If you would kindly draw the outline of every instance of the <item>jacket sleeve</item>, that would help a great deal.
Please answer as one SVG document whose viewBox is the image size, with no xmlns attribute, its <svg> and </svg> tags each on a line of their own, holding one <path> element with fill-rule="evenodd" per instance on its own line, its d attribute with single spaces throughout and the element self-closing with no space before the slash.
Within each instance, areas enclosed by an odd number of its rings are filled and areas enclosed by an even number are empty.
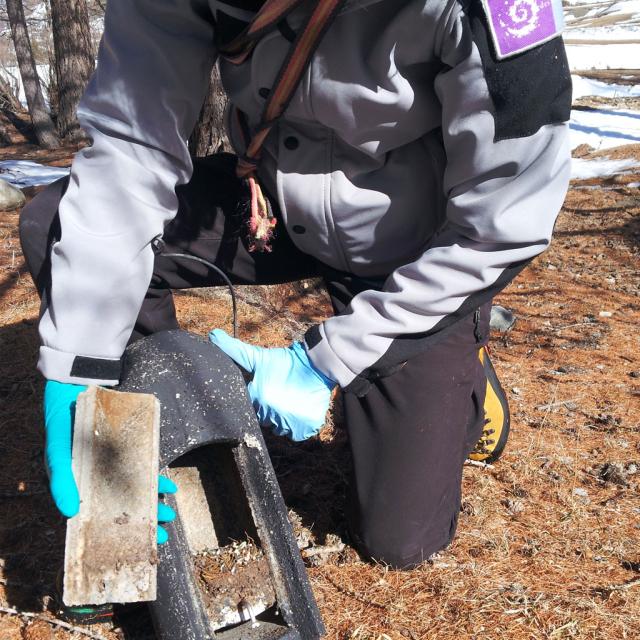
<svg viewBox="0 0 640 640">
<path fill-rule="evenodd" d="M 382 290 L 368 290 L 356 295 L 346 311 L 311 329 L 304 338 L 310 358 L 318 368 L 348 391 L 364 396 L 373 379 L 394 370 L 396 366 L 429 347 L 449 327 L 498 293 L 527 263 L 547 247 L 568 186 L 570 174 L 570 156 L 567 121 L 570 113 L 571 83 L 562 41 L 559 37 L 505 61 L 495 58 L 485 18 L 478 10 L 467 12 L 459 8 L 443 18 L 438 45 L 443 67 L 436 80 L 436 91 L 442 105 L 442 130 L 447 159 L 444 182 L 447 201 L 445 222 L 418 259 L 395 270 L 387 279 Z M 476 8 L 482 3 L 470 2 Z"/>
<path fill-rule="evenodd" d="M 206 0 L 115 0 L 108 3 L 97 67 L 78 109 L 78 119 L 94 143 L 77 154 L 74 160 L 68 188 L 60 204 L 61 239 L 53 245 L 51 256 L 51 288 L 46 292 L 40 327 L 41 341 L 39 369 L 47 378 L 65 382 L 104 384 L 118 383 L 121 358 L 151 278 L 153 265 L 152 240 L 163 233 L 164 226 L 177 212 L 176 185 L 187 182 L 193 172 L 186 141 L 196 121 L 207 90 L 212 65 L 215 59 L 213 21 Z"/>
</svg>

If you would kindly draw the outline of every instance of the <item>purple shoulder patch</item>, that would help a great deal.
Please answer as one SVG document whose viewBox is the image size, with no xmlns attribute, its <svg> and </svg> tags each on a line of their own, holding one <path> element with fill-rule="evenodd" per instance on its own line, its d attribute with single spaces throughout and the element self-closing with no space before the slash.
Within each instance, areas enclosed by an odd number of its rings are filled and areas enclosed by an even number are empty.
<svg viewBox="0 0 640 640">
<path fill-rule="evenodd" d="M 564 21 L 561 0 L 481 0 L 487 16 L 493 41 L 498 58 L 503 59 L 530 49 L 555 37 L 561 33 L 564 26 Z"/>
</svg>

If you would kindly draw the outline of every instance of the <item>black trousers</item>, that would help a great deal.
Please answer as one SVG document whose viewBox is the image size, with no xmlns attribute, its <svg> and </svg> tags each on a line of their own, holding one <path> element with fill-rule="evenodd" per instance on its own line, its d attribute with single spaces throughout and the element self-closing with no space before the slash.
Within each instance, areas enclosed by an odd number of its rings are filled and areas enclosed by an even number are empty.
<svg viewBox="0 0 640 640">
<path fill-rule="evenodd" d="M 464 460 L 481 435 L 484 421 L 483 403 L 487 383 L 477 354 L 488 338 L 490 303 L 449 328 L 428 351 L 409 360 L 400 370 L 375 382 L 367 395 L 361 398 L 347 392 L 344 398 L 344 414 L 353 457 L 348 515 L 350 533 L 363 554 L 397 568 L 413 567 L 450 543 L 456 530 L 461 499 L 461 479 Z M 184 252 L 209 260 L 223 269 L 235 284 L 274 284 L 315 276 L 323 277 L 337 314 L 341 312 L 355 294 L 376 284 L 330 268 L 297 249 L 280 223 L 271 253 L 249 253 L 243 241 L 242 224 L 237 211 L 237 186 L 232 155 L 219 155 L 195 161 L 194 174 L 189 184 L 178 188 L 179 212 L 164 232 L 165 252 Z M 134 329 L 133 338 L 178 327 L 171 289 L 222 285 L 220 277 L 198 262 L 156 256 L 153 277 Z M 41 296 L 50 278 L 49 255 L 50 243 L 60 236 L 57 206 L 66 186 L 66 178 L 50 185 L 24 208 L 20 222 L 21 243 L 30 270 Z"/>
</svg>

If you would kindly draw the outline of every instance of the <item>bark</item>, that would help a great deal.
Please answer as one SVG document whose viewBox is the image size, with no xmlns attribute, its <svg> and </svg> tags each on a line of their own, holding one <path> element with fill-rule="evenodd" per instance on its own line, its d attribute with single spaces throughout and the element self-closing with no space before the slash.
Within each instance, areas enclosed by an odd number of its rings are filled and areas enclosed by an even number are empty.
<svg viewBox="0 0 640 640">
<path fill-rule="evenodd" d="M 59 140 L 56 134 L 53 122 L 46 108 L 26 24 L 22 0 L 5 0 L 17 59 L 35 135 L 40 145 L 47 148 L 59 148 Z"/>
<path fill-rule="evenodd" d="M 56 63 L 55 67 L 58 104 L 57 128 L 60 136 L 76 141 L 85 137 L 78 122 L 76 113 L 78 105 L 93 71 L 95 62 L 86 0 L 50 0 L 52 29 Z"/>
<path fill-rule="evenodd" d="M 227 98 L 221 84 L 218 66 L 214 65 L 211 75 L 209 90 L 201 111 L 198 122 L 189 140 L 189 150 L 194 157 L 202 157 L 226 150 L 231 149 L 224 126 L 224 114 L 227 103 Z"/>
</svg>

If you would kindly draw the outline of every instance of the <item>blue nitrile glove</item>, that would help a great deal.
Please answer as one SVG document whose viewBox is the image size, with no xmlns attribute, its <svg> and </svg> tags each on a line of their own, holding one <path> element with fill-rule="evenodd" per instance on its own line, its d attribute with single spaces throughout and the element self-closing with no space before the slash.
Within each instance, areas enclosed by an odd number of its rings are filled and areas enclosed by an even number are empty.
<svg viewBox="0 0 640 640">
<path fill-rule="evenodd" d="M 46 437 L 45 454 L 45 462 L 49 477 L 51 494 L 58 509 L 65 517 L 74 517 L 79 512 L 79 493 L 72 472 L 71 458 L 72 432 L 72 426 L 77 396 L 87 388 L 86 386 L 54 381 L 47 381 L 44 392 L 44 416 Z"/>
<path fill-rule="evenodd" d="M 50 490 L 57 508 L 65 516 L 70 518 L 78 513 L 80 504 L 78 490 L 73 476 L 71 452 L 72 442 L 72 427 L 76 401 L 79 394 L 88 387 L 81 385 L 77 385 L 50 380 L 46 382 L 44 394 L 44 413 L 46 438 L 45 451 L 45 462 L 50 480 Z M 167 505 L 158 503 L 158 522 L 171 522 L 175 517 L 175 512 Z M 177 488 L 171 480 L 159 475 L 158 493 L 175 493 Z M 160 545 L 168 540 L 168 535 L 165 529 L 158 525 L 157 540 Z"/>
<path fill-rule="evenodd" d="M 169 505 L 159 502 L 158 505 L 158 522 L 163 523 L 168 523 L 174 520 L 176 516 L 175 512 Z M 158 494 L 175 494 L 177 491 L 177 487 L 174 482 L 165 476 L 159 474 Z M 157 544 L 163 544 L 168 541 L 169 537 L 168 533 L 164 527 L 157 525 Z"/>
<path fill-rule="evenodd" d="M 312 364 L 303 345 L 297 342 L 286 348 L 263 348 L 250 345 L 232 337 L 222 330 L 216 329 L 209 333 L 209 339 L 244 369 L 254 375 L 247 388 L 260 423 L 265 426 L 271 426 L 276 434 L 285 435 L 296 442 L 315 436 L 324 424 L 332 390 L 337 384 L 327 377 Z"/>
</svg>

